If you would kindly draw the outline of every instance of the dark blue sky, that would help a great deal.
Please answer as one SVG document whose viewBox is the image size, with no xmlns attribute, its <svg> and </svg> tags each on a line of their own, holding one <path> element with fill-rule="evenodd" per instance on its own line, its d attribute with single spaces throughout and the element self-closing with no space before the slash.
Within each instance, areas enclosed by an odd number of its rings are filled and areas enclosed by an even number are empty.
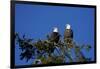
<svg viewBox="0 0 100 69">
<path fill-rule="evenodd" d="M 63 35 L 65 28 L 65 26 L 67 23 L 70 24 L 74 32 L 74 39 L 77 43 L 82 45 L 83 44 L 88 44 L 92 45 L 93 48 L 92 49 L 89 53 L 84 52 L 84 54 L 88 56 L 89 57 L 95 58 L 94 57 L 94 49 L 93 51 L 94 47 L 94 8 L 86 8 L 72 7 L 68 7 L 52 6 L 35 5 L 21 4 L 16 4 L 15 9 L 15 32 L 17 32 L 21 35 L 26 34 L 26 36 L 30 38 L 34 38 L 35 40 L 42 39 L 46 39 L 46 35 L 51 33 L 52 32 L 52 28 L 54 27 L 58 27 L 59 28 L 59 32 L 61 33 L 63 39 Z M 25 62 L 27 61 L 23 61 L 19 59 L 19 57 L 20 51 L 18 46 L 16 46 L 15 49 L 15 63 L 16 65 L 27 64 L 31 64 L 32 63 L 31 59 L 28 63 Z"/>
</svg>

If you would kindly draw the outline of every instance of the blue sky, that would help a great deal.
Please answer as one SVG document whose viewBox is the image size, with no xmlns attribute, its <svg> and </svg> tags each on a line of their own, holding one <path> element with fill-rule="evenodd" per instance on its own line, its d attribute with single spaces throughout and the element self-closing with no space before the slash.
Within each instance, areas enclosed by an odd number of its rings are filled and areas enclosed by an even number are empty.
<svg viewBox="0 0 100 69">
<path fill-rule="evenodd" d="M 65 26 L 67 23 L 70 24 L 73 30 L 74 34 L 74 38 L 73 38 L 77 43 L 81 45 L 84 44 L 89 44 L 93 47 L 91 51 L 88 53 L 87 54 L 84 50 L 84 54 L 88 56 L 88 57 L 92 57 L 93 60 L 94 56 L 94 27 L 94 10 L 96 9 L 92 8 L 88 8 L 72 7 L 56 6 L 52 6 L 36 5 L 20 4 L 16 4 L 15 9 L 15 32 L 17 32 L 21 35 L 26 34 L 26 36 L 30 38 L 34 38 L 35 40 L 42 39 L 46 39 L 46 35 L 51 33 L 52 32 L 52 28 L 54 27 L 58 27 L 59 29 L 59 31 L 63 39 L 64 29 L 65 31 Z M 20 60 L 19 57 L 20 52 L 19 47 L 15 45 L 16 46 L 15 49 L 15 63 L 16 65 L 20 65 L 31 64 L 32 62 L 32 60 L 30 60 L 27 64 L 25 60 Z"/>
</svg>

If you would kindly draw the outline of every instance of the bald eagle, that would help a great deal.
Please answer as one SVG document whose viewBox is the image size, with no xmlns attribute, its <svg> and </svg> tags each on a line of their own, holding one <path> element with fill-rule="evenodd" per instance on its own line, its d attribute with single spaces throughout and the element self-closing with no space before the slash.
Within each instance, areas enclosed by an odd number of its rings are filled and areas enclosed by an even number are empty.
<svg viewBox="0 0 100 69">
<path fill-rule="evenodd" d="M 51 34 L 50 38 L 51 42 L 58 43 L 60 38 L 60 33 L 59 35 L 58 28 L 56 27 L 54 27 L 53 32 Z"/>
<path fill-rule="evenodd" d="M 72 45 L 73 37 L 73 30 L 71 28 L 70 24 L 66 24 L 66 28 L 64 34 L 64 42 L 68 45 L 66 46 L 70 48 L 74 45 Z"/>
</svg>

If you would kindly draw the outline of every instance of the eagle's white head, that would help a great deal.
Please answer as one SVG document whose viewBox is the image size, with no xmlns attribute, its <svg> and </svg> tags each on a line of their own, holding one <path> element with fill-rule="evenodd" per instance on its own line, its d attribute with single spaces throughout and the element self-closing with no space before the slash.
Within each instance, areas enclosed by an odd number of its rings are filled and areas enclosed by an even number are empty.
<svg viewBox="0 0 100 69">
<path fill-rule="evenodd" d="M 58 28 L 56 27 L 54 27 L 53 30 L 53 32 L 58 32 Z"/>
<path fill-rule="evenodd" d="M 71 28 L 70 24 L 66 24 L 66 29 L 71 29 Z"/>
</svg>

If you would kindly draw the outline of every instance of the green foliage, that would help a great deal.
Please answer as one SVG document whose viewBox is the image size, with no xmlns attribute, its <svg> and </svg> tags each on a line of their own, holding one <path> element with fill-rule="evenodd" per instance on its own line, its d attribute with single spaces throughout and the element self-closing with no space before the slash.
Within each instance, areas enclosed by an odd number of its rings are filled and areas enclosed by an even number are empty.
<svg viewBox="0 0 100 69">
<path fill-rule="evenodd" d="M 57 43 L 56 43 L 52 41 L 50 41 L 50 38 L 47 34 L 47 40 L 41 40 L 33 41 L 33 39 L 25 38 L 25 35 L 23 35 L 22 39 L 17 32 L 15 35 L 15 39 L 17 43 L 22 51 L 20 55 L 20 58 L 21 60 L 26 59 L 27 61 L 33 58 L 34 55 L 35 59 L 37 59 L 41 60 L 42 64 L 56 63 L 57 64 L 62 63 L 66 63 L 66 60 L 70 60 L 67 62 L 80 62 L 89 61 L 91 60 L 87 60 L 90 58 L 87 59 L 83 54 L 81 50 L 84 49 L 86 49 L 87 52 L 89 52 L 91 48 L 91 46 L 89 45 L 84 45 L 86 44 L 82 45 L 78 45 L 74 42 L 67 44 L 62 40 L 58 40 L 60 41 Z M 73 49 L 75 54 L 76 58 L 73 58 L 71 53 L 71 49 Z M 57 50 L 57 51 L 59 54 L 59 56 L 56 56 L 56 54 L 54 54 L 54 50 Z M 59 48 L 61 50 L 58 50 L 56 49 Z M 34 63 L 32 64 L 36 64 L 38 63 Z M 68 59 L 65 58 L 67 57 Z"/>
</svg>

